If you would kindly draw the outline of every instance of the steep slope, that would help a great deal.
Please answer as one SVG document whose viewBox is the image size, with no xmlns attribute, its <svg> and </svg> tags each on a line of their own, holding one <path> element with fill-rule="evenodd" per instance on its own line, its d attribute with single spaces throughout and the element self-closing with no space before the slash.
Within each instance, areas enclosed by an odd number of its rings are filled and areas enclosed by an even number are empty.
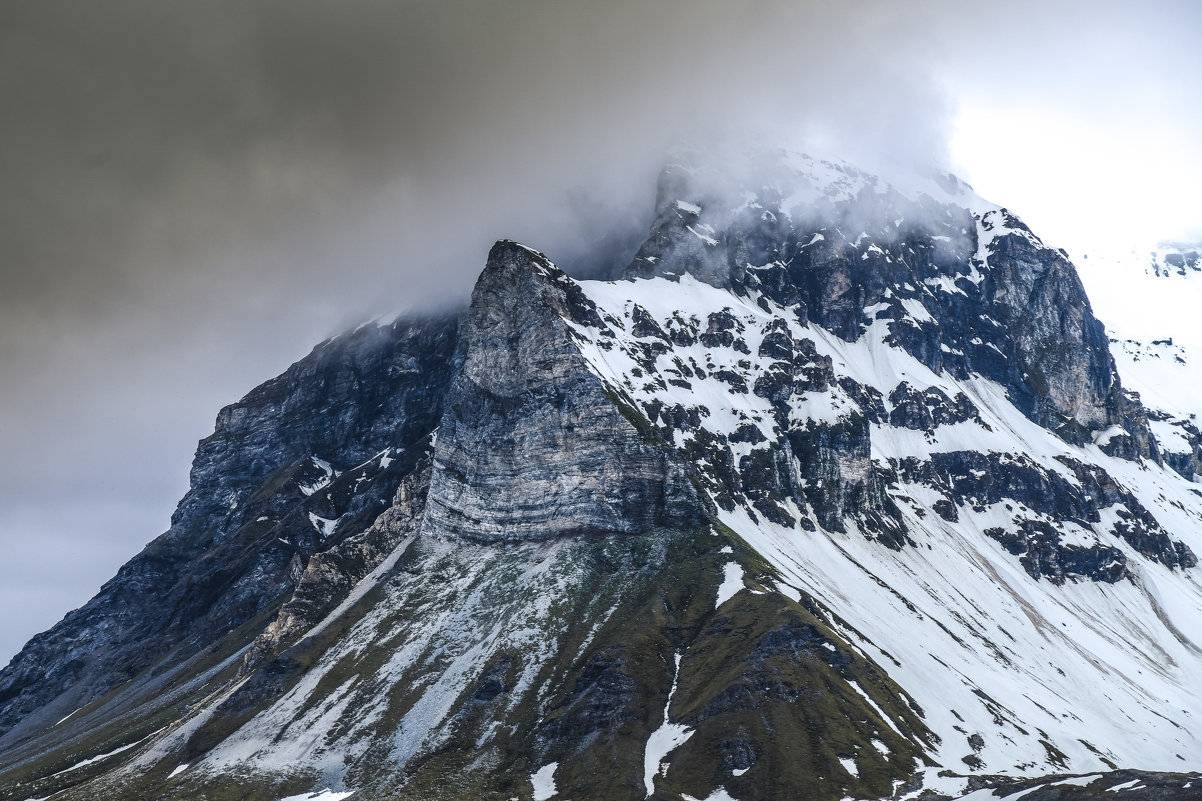
<svg viewBox="0 0 1202 801">
<path fill-rule="evenodd" d="M 280 798 L 329 786 L 328 797 L 371 798 L 909 798 L 921 793 L 1066 793 L 1097 798 L 1134 779 L 1166 798 L 1189 798 L 1202 757 L 1202 590 L 1194 556 L 1202 547 L 1202 493 L 1161 461 L 1161 446 L 1137 398 L 1126 391 L 1073 266 L 1012 216 L 951 178 L 890 184 L 848 166 L 784 154 L 761 154 L 734 176 L 690 163 L 665 169 L 652 232 L 623 281 L 574 281 L 538 253 L 508 241 L 494 247 L 462 321 L 364 328 L 332 342 L 219 417 L 218 433 L 200 446 L 190 492 L 157 548 L 179 554 L 171 591 L 198 600 L 171 618 L 137 607 L 118 617 L 114 600 L 137 572 L 126 568 L 92 603 L 34 643 L 6 670 L 0 788 L 5 797 Z M 72 643 L 107 640 L 135 654 L 147 626 L 162 645 L 118 665 L 107 649 L 63 681 Z M 280 563 L 276 546 L 305 542 Z"/>
<path fill-rule="evenodd" d="M 391 504 L 398 478 L 414 468 L 437 421 L 438 406 L 452 370 L 456 323 L 453 318 L 362 329 L 319 345 L 310 356 L 219 413 L 215 433 L 199 444 L 188 492 L 173 516 L 171 529 L 123 567 L 92 601 L 28 644 L 0 676 L 0 746 L 10 748 L 70 714 L 74 726 L 91 717 L 76 711 L 122 687 L 122 708 L 134 709 L 245 646 L 246 631 L 265 624 L 274 607 L 289 596 L 309 557 L 362 531 Z"/>
<path fill-rule="evenodd" d="M 1094 253 L 1082 261 L 1082 276 L 1107 326 L 1116 363 L 1128 386 L 1139 392 L 1167 464 L 1189 479 L 1202 472 L 1202 433 L 1198 417 L 1202 414 L 1202 331 L 1196 321 L 1197 310 L 1202 304 L 1202 245 L 1163 244 L 1146 252 Z"/>
<path fill-rule="evenodd" d="M 979 770 L 1102 768 L 1114 763 L 1173 770 L 1199 755 L 1198 645 L 1202 642 L 1195 563 L 1201 510 L 1197 489 L 1154 462 L 1158 449 L 1137 406 L 1124 395 L 1103 336 L 1070 265 L 1007 213 L 973 198 L 963 187 L 929 187 L 915 199 L 847 169 L 814 194 L 811 164 L 793 175 L 812 206 L 833 203 L 817 217 L 799 213 L 788 169 L 773 171 L 774 184 L 747 191 L 733 208 L 677 175 L 660 204 L 659 235 L 641 254 L 655 280 L 584 285 L 603 312 L 606 330 L 580 328 L 586 354 L 614 389 L 646 415 L 690 459 L 708 465 L 709 488 L 727 523 L 800 589 L 834 606 L 861 645 L 913 692 L 943 738 L 938 761 Z M 694 257 L 704 284 L 676 267 Z M 1128 741 L 1131 727 L 1145 735 L 1142 744 Z"/>
</svg>

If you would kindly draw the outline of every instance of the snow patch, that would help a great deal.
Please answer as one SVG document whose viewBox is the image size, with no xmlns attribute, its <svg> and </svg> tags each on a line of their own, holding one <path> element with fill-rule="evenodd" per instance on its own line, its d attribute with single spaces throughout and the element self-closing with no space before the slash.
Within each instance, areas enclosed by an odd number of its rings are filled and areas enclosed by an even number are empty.
<svg viewBox="0 0 1202 801">
<path fill-rule="evenodd" d="M 1127 435 L 1126 430 L 1117 425 L 1112 425 L 1107 428 L 1094 434 L 1093 437 L 1094 442 L 1101 447 L 1108 446 L 1114 437 Z"/>
<path fill-rule="evenodd" d="M 724 603 L 744 588 L 744 571 L 738 563 L 729 562 L 724 565 L 724 580 L 718 589 L 715 608 L 721 607 Z"/>
<path fill-rule="evenodd" d="M 678 685 L 680 663 L 682 655 L 678 652 L 674 658 L 675 665 L 673 680 L 665 705 L 663 715 L 663 722 L 659 728 L 650 735 L 645 748 L 644 769 L 644 778 L 646 797 L 650 798 L 655 791 L 654 778 L 666 772 L 668 765 L 665 759 L 671 751 L 683 744 L 693 733 L 692 729 L 681 724 L 672 724 L 669 719 L 669 710 L 671 702 Z"/>
<path fill-rule="evenodd" d="M 327 519 L 310 512 L 308 515 L 309 521 L 323 538 L 327 538 L 333 535 L 338 525 L 338 519 Z"/>
<path fill-rule="evenodd" d="M 309 483 L 298 483 L 298 489 L 306 496 L 310 496 L 319 490 L 328 486 L 337 473 L 329 462 L 314 456 L 308 460 L 324 474 Z"/>
<path fill-rule="evenodd" d="M 157 731 L 137 741 L 114 749 L 110 751 L 85 759 L 53 774 L 47 778 L 52 778 L 78 769 L 132 749 L 154 736 L 159 731 Z"/>
<path fill-rule="evenodd" d="M 716 790 L 704 799 L 700 799 L 684 794 L 681 796 L 688 801 L 737 801 L 722 787 L 718 787 Z"/>
<path fill-rule="evenodd" d="M 533 801 L 546 801 L 558 793 L 554 779 L 554 773 L 558 766 L 558 762 L 551 762 L 530 776 L 533 788 Z"/>
<path fill-rule="evenodd" d="M 355 790 L 338 792 L 327 788 L 320 791 L 291 796 L 279 800 L 282 801 L 341 801 L 351 796 L 356 792 Z"/>
</svg>

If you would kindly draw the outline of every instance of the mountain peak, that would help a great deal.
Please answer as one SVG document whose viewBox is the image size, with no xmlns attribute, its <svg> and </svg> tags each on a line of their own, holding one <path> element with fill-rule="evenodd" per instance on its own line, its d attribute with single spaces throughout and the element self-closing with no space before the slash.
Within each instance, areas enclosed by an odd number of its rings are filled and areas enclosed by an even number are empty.
<svg viewBox="0 0 1202 801">
<path fill-rule="evenodd" d="M 763 799 L 802 794 L 819 800 L 941 798 L 994 787 L 1051 799 L 1063 785 L 1090 799 L 1143 780 L 1165 799 L 1189 799 L 1202 749 L 1202 626 L 1196 554 L 1202 547 L 1202 492 L 1160 458 L 1168 419 L 1123 388 L 1108 341 L 1071 262 L 1005 209 L 981 201 L 961 182 L 926 177 L 901 187 L 848 165 L 775 152 L 730 163 L 674 162 L 662 174 L 655 222 L 621 281 L 575 281 L 539 252 L 507 239 L 496 242 L 461 317 L 366 326 L 332 340 L 225 410 L 198 449 L 190 489 L 168 531 L 122 569 L 92 602 L 31 643 L 0 675 L 0 792 L 12 796 L 191 798 L 225 792 L 271 801 L 319 790 L 356 799 Z"/>
</svg>

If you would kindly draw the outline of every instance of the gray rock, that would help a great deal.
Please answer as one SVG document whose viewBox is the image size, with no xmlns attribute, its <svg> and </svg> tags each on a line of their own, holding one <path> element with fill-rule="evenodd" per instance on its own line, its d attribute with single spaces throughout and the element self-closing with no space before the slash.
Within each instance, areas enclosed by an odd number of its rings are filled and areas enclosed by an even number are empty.
<svg viewBox="0 0 1202 801">
<path fill-rule="evenodd" d="M 692 482 L 662 446 L 646 440 L 588 367 L 574 342 L 567 320 L 589 321 L 597 311 L 570 280 L 541 255 L 513 242 L 499 242 L 490 253 L 487 267 L 477 283 L 462 332 L 466 346 L 462 369 L 449 391 L 436 440 L 433 475 L 423 533 L 485 541 L 535 540 L 583 533 L 642 532 L 655 527 L 696 525 L 707 517 Z"/>
</svg>

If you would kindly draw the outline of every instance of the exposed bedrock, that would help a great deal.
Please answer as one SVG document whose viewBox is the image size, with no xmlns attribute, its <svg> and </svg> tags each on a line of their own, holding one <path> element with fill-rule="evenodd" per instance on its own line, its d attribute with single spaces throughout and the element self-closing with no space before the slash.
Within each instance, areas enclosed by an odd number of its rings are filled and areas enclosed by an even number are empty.
<svg viewBox="0 0 1202 801">
<path fill-rule="evenodd" d="M 487 266 L 476 285 L 463 329 L 464 363 L 449 392 L 437 437 L 424 533 L 486 541 L 536 540 L 589 532 L 641 532 L 654 527 L 694 525 L 706 519 L 704 507 L 692 482 L 659 444 L 644 438 L 591 371 L 573 340 L 567 319 L 587 320 L 598 313 L 576 285 L 541 255 L 513 242 L 501 241 L 491 249 Z"/>
</svg>

